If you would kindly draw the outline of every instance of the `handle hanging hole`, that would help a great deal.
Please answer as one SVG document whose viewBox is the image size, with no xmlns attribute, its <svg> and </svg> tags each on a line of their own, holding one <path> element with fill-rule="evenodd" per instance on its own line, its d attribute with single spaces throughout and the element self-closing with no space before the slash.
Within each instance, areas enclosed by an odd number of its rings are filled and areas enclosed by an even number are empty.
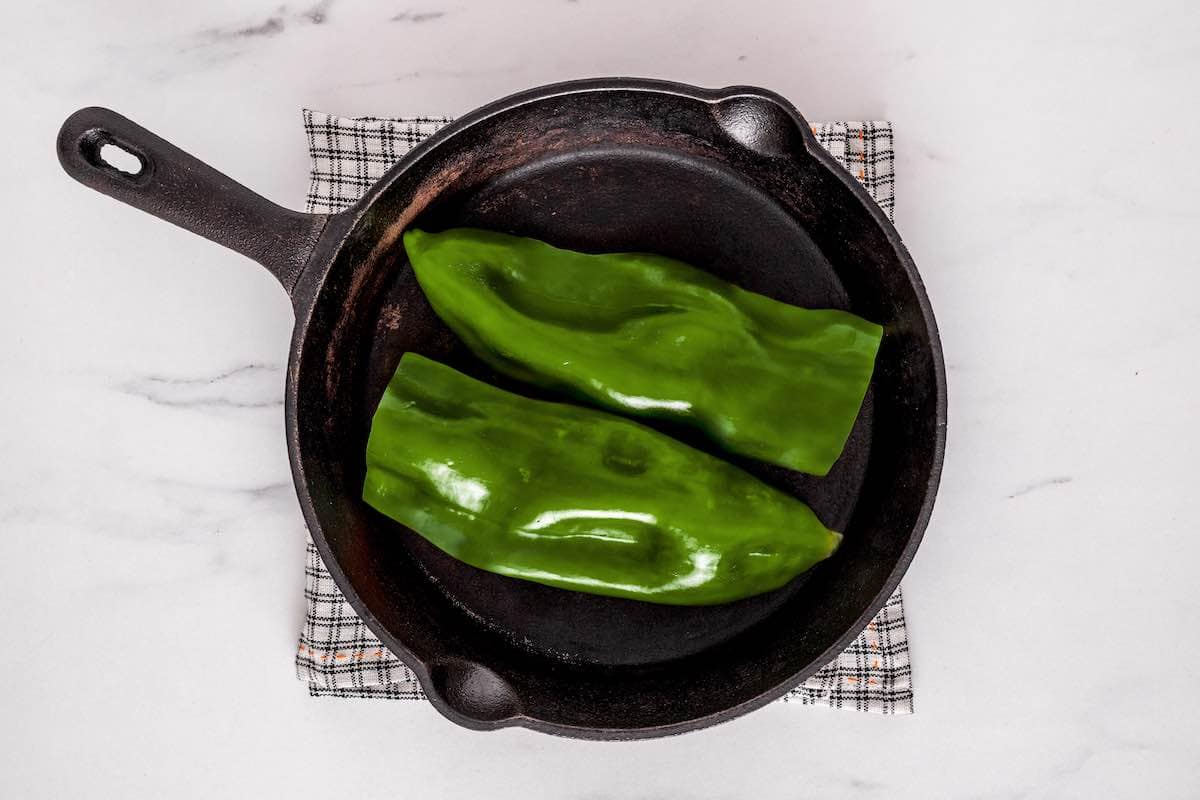
<svg viewBox="0 0 1200 800">
<path fill-rule="evenodd" d="M 102 145 L 99 150 L 99 158 L 105 164 L 131 177 L 136 177 L 144 170 L 145 164 L 140 156 L 127 150 L 116 144 L 109 142 Z"/>
</svg>

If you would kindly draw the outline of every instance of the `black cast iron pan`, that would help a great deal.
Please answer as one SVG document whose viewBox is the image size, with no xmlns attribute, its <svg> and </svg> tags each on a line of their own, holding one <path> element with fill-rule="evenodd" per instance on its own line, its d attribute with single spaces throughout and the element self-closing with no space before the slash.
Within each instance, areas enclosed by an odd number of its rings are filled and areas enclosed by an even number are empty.
<svg viewBox="0 0 1200 800">
<path fill-rule="evenodd" d="M 930 514 L 942 462 L 946 408 L 944 372 L 934 319 L 914 265 L 895 231 L 861 187 L 817 143 L 808 125 L 788 102 L 765 90 L 741 87 L 712 91 L 655 80 L 601 79 L 558 84 L 513 95 L 465 116 L 411 152 L 346 212 L 330 215 L 302 214 L 280 208 L 114 112 L 90 107 L 71 115 L 58 135 L 58 154 L 65 171 L 84 184 L 249 256 L 276 275 L 293 301 L 296 317 L 286 388 L 287 437 L 296 488 L 310 532 L 336 582 L 373 632 L 416 673 L 435 706 L 453 721 L 479 730 L 515 725 L 581 738 L 634 738 L 683 732 L 735 717 L 778 697 L 835 657 L 881 608 L 912 559 Z M 827 478 L 817 479 L 753 462 L 740 462 L 761 478 L 805 500 L 846 538 L 836 556 L 777 592 L 723 606 L 688 609 L 573 593 L 485 573 L 454 561 L 412 533 L 375 513 L 360 500 L 365 442 L 372 412 L 402 352 L 414 350 L 511 389 L 530 392 L 488 372 L 431 312 L 405 260 L 400 234 L 414 224 L 430 229 L 468 225 L 542 238 L 560 246 L 591 251 L 648 251 L 683 259 L 755 291 L 801 306 L 846 308 L 887 328 L 873 386 L 845 454 Z M 130 176 L 99 157 L 105 143 L 136 154 L 142 169 Z"/>
</svg>

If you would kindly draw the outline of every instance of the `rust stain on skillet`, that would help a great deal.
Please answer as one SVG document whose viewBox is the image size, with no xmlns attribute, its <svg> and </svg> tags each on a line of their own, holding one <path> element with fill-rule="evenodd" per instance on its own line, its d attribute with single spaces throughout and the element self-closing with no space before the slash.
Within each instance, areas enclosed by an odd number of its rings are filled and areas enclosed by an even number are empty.
<svg viewBox="0 0 1200 800">
<path fill-rule="evenodd" d="M 400 328 L 402 321 L 402 309 L 399 304 L 389 303 L 383 307 L 380 313 L 380 325 L 387 330 L 391 331 L 395 331 Z"/>
<path fill-rule="evenodd" d="M 339 359 L 344 351 L 345 338 L 357 327 L 361 299 L 366 289 L 382 280 L 386 273 L 380 266 L 393 252 L 404 230 L 432 201 L 456 181 L 467 170 L 470 160 L 468 155 L 460 158 L 425 179 L 414 193 L 412 199 L 394 221 L 390 223 L 365 260 L 355 265 L 343 304 L 343 312 L 332 329 L 330 343 L 325 354 L 325 385 L 327 400 L 332 403 L 338 395 L 343 373 Z M 327 417 L 325 427 L 331 431 L 333 421 Z"/>
</svg>

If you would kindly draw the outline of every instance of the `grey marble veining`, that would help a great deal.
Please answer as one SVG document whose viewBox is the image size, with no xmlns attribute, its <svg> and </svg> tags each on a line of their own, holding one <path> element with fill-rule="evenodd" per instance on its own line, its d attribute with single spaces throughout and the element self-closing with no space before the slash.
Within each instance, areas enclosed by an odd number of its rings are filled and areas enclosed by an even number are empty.
<svg viewBox="0 0 1200 800">
<path fill-rule="evenodd" d="M 199 37 L 214 42 L 222 42 L 276 36 L 285 32 L 289 26 L 300 24 L 323 25 L 328 19 L 333 0 L 321 0 L 316 4 L 302 10 L 289 10 L 288 5 L 283 5 L 260 22 L 240 25 L 211 27 L 200 32 Z"/>
<path fill-rule="evenodd" d="M 283 382 L 282 369 L 278 366 L 263 364 L 248 364 L 212 375 L 193 377 L 171 377 L 155 374 L 135 374 L 116 383 L 113 388 L 117 391 L 144 399 L 151 403 L 162 406 L 203 410 L 274 408 L 283 409 Z"/>
<path fill-rule="evenodd" d="M 1016 499 L 1032 492 L 1038 491 L 1046 488 L 1068 484 L 1074 479 L 1070 476 L 1057 476 L 1034 481 L 1016 490 L 1008 495 L 1008 499 Z"/>
</svg>

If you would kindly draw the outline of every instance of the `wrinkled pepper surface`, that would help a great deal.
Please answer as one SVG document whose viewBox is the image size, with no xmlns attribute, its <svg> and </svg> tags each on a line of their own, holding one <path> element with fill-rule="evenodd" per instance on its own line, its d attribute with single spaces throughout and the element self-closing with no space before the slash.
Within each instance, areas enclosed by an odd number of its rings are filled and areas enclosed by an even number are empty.
<svg viewBox="0 0 1200 800">
<path fill-rule="evenodd" d="M 363 495 L 368 504 L 416 532 L 447 553 L 480 569 L 572 590 L 676 605 L 707 605 L 731 601 L 775 589 L 832 553 L 842 537 L 826 529 L 807 506 L 731 465 L 633 421 L 590 408 L 531 399 L 493 387 L 419 355 L 405 353 L 373 417 L 366 457 L 367 469 Z"/>
<path fill-rule="evenodd" d="M 740 288 L 677 260 L 646 254 L 587 254 L 559 249 L 541 241 L 472 229 L 456 229 L 434 234 L 412 229 L 404 235 L 405 247 L 420 284 L 436 313 L 483 359 L 502 373 L 628 415 L 670 419 L 699 429 L 726 450 L 817 475 L 825 475 L 841 453 L 865 397 L 882 334 L 881 327 L 845 311 L 802 309 Z"/>
</svg>

